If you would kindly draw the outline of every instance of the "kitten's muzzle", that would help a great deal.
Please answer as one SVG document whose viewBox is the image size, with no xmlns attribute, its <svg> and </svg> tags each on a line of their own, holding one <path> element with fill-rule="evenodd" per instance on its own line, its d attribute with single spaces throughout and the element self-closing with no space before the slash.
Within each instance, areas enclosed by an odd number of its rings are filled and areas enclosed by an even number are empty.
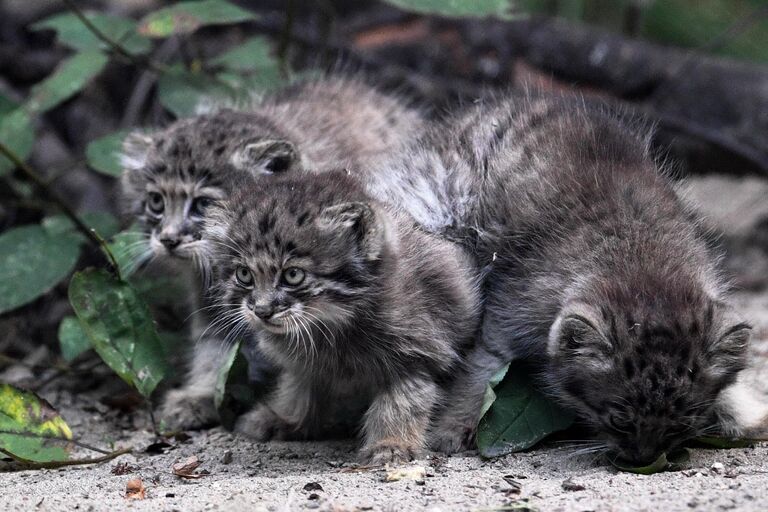
<svg viewBox="0 0 768 512">
<path fill-rule="evenodd" d="M 161 243 L 168 251 L 172 251 L 181 244 L 181 237 L 175 236 L 166 236 L 159 239 Z"/>
<path fill-rule="evenodd" d="M 275 308 L 273 305 L 269 304 L 264 305 L 260 304 L 255 304 L 251 306 L 252 312 L 260 319 L 264 321 L 268 320 L 274 316 L 275 312 Z"/>
</svg>

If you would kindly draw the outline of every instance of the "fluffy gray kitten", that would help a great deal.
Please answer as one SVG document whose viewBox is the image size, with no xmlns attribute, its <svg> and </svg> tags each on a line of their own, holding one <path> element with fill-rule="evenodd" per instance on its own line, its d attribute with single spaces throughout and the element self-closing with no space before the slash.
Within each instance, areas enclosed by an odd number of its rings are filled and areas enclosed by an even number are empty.
<svg viewBox="0 0 768 512">
<path fill-rule="evenodd" d="M 146 234 L 146 242 L 136 259 L 139 264 L 154 257 L 186 264 L 193 261 L 205 271 L 210 245 L 203 235 L 202 226 L 211 205 L 230 196 L 238 179 L 245 177 L 260 180 L 288 172 L 320 173 L 345 166 L 353 168 L 372 161 L 420 133 L 424 125 L 419 112 L 406 106 L 402 99 L 381 93 L 357 79 L 331 77 L 297 84 L 257 101 L 243 110 L 225 109 L 212 113 L 178 121 L 166 128 L 152 133 L 135 133 L 126 140 L 122 161 L 125 169 L 121 185 L 127 215 L 139 224 Z M 224 352 L 217 333 L 223 326 L 211 326 L 204 308 L 194 319 L 193 338 L 200 338 L 193 351 L 189 374 L 182 388 L 169 392 L 161 408 L 161 417 L 173 428 L 197 428 L 215 423 L 217 418 L 212 399 L 216 375 Z M 199 309 L 201 292 L 194 284 L 189 291 Z"/>
<path fill-rule="evenodd" d="M 515 359 L 527 359 L 539 364 L 539 382 L 557 400 L 574 411 L 604 439 L 608 449 L 641 464 L 691 438 L 728 423 L 733 405 L 723 393 L 743 368 L 750 329 L 728 303 L 723 282 L 694 215 L 676 195 L 670 180 L 649 153 L 647 135 L 604 108 L 594 108 L 575 100 L 513 96 L 477 105 L 426 137 L 425 141 L 366 177 L 369 192 L 384 202 L 401 205 L 428 229 L 467 244 L 484 268 L 485 309 L 481 343 L 468 355 L 467 370 L 459 379 L 434 433 L 434 447 L 452 452 L 471 444 L 487 380 L 501 365 Z"/>
<path fill-rule="evenodd" d="M 471 259 L 456 245 L 419 230 L 409 217 L 372 200 L 343 172 L 308 177 L 291 177 L 250 184 L 211 213 L 206 234 L 216 244 L 214 293 L 222 306 L 220 314 L 234 323 L 235 332 L 252 332 L 261 351 L 281 371 L 275 394 L 240 419 L 237 429 L 259 440 L 323 438 L 347 421 L 362 434 L 362 456 L 367 463 L 378 464 L 408 460 L 425 446 L 427 429 L 434 407 L 442 400 L 442 386 L 460 366 L 462 352 L 473 343 L 479 321 L 479 293 Z"/>
</svg>

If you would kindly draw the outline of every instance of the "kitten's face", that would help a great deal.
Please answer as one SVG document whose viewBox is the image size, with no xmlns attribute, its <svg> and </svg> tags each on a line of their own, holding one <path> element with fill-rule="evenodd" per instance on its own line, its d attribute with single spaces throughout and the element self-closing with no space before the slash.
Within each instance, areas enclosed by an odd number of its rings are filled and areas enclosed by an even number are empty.
<svg viewBox="0 0 768 512">
<path fill-rule="evenodd" d="M 261 187 L 255 186 L 241 192 L 224 208 L 215 208 L 207 232 L 218 248 L 215 264 L 217 275 L 215 290 L 218 300 L 228 311 L 224 317 L 242 325 L 265 330 L 288 339 L 278 343 L 277 349 L 293 354 L 297 344 L 332 343 L 334 333 L 350 321 L 356 309 L 365 298 L 370 284 L 371 265 L 375 265 L 369 235 L 374 212 L 363 202 L 349 202 L 347 194 L 337 195 L 335 186 L 323 187 L 324 178 L 308 176 L 301 180 L 276 180 Z"/>
<path fill-rule="evenodd" d="M 743 367 L 750 327 L 734 319 L 723 305 L 710 302 L 693 313 L 681 310 L 672 321 L 646 320 L 649 316 L 638 313 L 613 313 L 606 307 L 600 312 L 582 305 L 568 306 L 552 328 L 549 350 L 559 394 L 578 410 L 583 419 L 602 435 L 613 454 L 637 464 L 649 464 L 662 453 L 678 447 L 685 441 L 709 431 L 713 426 L 713 408 L 717 397 Z"/>
<path fill-rule="evenodd" d="M 167 129 L 150 137 L 135 135 L 127 140 L 123 159 L 126 169 L 123 178 L 123 191 L 130 213 L 146 233 L 151 255 L 189 259 L 204 258 L 210 251 L 202 230 L 208 207 L 227 197 L 242 179 L 284 172 L 296 165 L 296 154 L 289 142 L 275 140 L 273 130 L 263 130 L 251 116 L 223 110 L 218 114 L 179 121 Z"/>
</svg>

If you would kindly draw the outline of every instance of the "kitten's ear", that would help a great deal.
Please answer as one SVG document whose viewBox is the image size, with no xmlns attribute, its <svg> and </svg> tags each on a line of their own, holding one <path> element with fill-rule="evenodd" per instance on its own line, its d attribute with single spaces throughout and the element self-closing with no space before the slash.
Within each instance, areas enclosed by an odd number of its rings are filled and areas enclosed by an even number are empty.
<svg viewBox="0 0 768 512">
<path fill-rule="evenodd" d="M 321 211 L 315 223 L 322 229 L 350 232 L 356 239 L 366 260 L 377 260 L 383 248 L 385 236 L 385 227 L 378 219 L 375 211 L 370 205 L 360 202 L 348 202 L 327 207 Z"/>
<path fill-rule="evenodd" d="M 707 347 L 707 356 L 710 362 L 709 371 L 715 376 L 735 375 L 745 367 L 748 348 L 751 335 L 751 326 L 741 320 L 731 309 L 727 307 L 722 314 L 721 324 L 725 326 L 715 337 L 715 341 Z"/>
<path fill-rule="evenodd" d="M 588 307 L 571 307 L 564 309 L 553 324 L 550 330 L 548 345 L 548 354 L 552 357 L 573 357 L 589 359 L 595 363 L 603 363 L 612 350 L 612 346 L 606 337 L 601 333 L 597 322 L 592 320 L 595 316 L 590 311 Z"/>
<path fill-rule="evenodd" d="M 231 160 L 233 165 L 238 169 L 255 174 L 278 174 L 289 170 L 297 164 L 299 160 L 298 152 L 294 144 L 286 140 L 265 140 L 248 144 L 234 153 Z"/>
<path fill-rule="evenodd" d="M 122 152 L 120 156 L 120 161 L 124 169 L 132 171 L 141 169 L 145 167 L 153 140 L 151 136 L 147 134 L 139 132 L 132 132 L 124 140 L 122 146 Z"/>
</svg>

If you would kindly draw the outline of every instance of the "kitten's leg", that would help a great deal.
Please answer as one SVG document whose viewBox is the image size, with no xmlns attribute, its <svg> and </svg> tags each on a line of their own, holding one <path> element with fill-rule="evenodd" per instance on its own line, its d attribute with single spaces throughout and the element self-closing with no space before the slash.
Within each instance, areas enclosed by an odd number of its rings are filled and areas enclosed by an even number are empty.
<svg viewBox="0 0 768 512">
<path fill-rule="evenodd" d="M 250 411 L 239 418 L 234 430 L 259 441 L 266 441 L 272 439 L 286 440 L 306 438 L 307 432 L 303 427 L 311 422 L 310 415 L 312 403 L 312 387 L 310 383 L 298 376 L 284 371 L 279 377 L 277 388 L 273 396 L 265 403 L 258 404 Z"/>
<path fill-rule="evenodd" d="M 471 350 L 467 356 L 463 368 L 450 387 L 450 392 L 446 395 L 444 403 L 431 429 L 429 445 L 433 450 L 448 453 L 453 453 L 470 448 L 474 442 L 475 434 L 480 417 L 480 413 L 487 385 L 493 375 L 508 361 L 500 355 L 489 352 L 484 346 L 480 345 Z"/>
<path fill-rule="evenodd" d="M 214 403 L 214 391 L 219 370 L 227 353 L 226 346 L 219 340 L 211 340 L 202 340 L 195 345 L 189 371 L 182 387 L 168 392 L 160 408 L 160 417 L 169 429 L 198 429 L 218 424 L 218 416 Z"/>
<path fill-rule="evenodd" d="M 426 432 L 433 407 L 438 398 L 439 388 L 431 379 L 417 376 L 409 376 L 393 384 L 384 392 L 375 397 L 365 416 L 363 428 L 364 440 L 361 453 L 366 462 L 373 465 L 404 462 L 412 459 L 424 448 Z"/>
</svg>

